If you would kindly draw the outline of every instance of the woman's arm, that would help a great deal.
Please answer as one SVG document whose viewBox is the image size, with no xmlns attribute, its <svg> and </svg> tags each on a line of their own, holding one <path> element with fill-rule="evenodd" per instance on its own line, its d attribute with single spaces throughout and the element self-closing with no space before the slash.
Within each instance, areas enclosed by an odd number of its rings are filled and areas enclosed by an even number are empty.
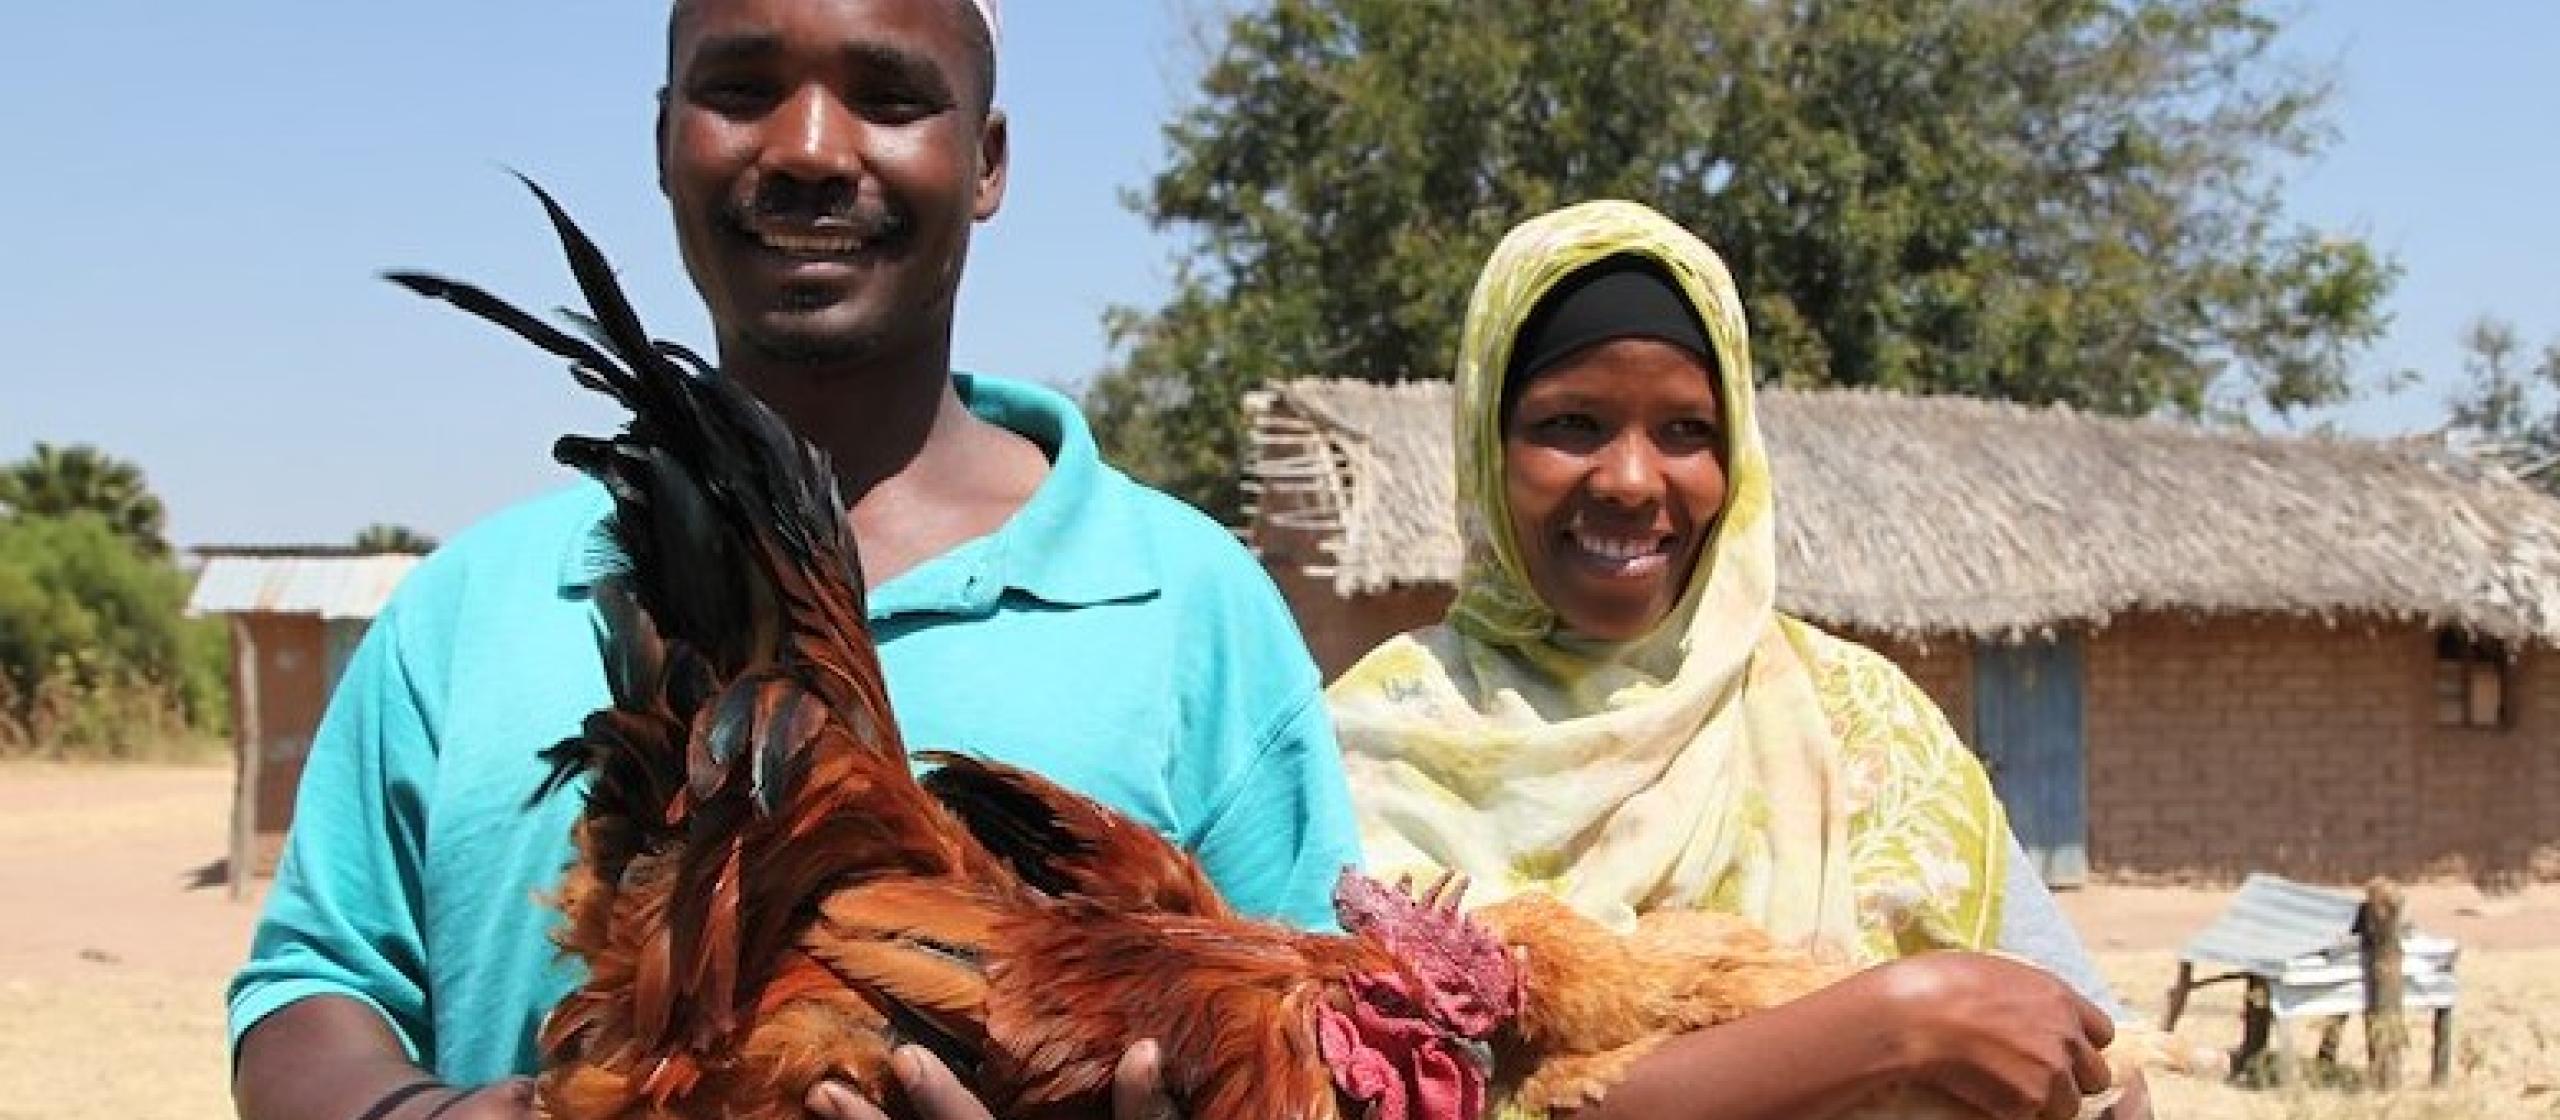
<svg viewBox="0 0 2560 1120">
<path fill-rule="evenodd" d="M 1815 1120 L 1834 1115 L 1891 1086 L 1914 1085 L 1935 1089 L 1995 1120 L 2074 1116 L 2084 1095 L 2107 1088 L 2108 1071 L 2099 1051 L 2112 1036 L 2112 1025 L 2100 1010 L 2039 968 L 1982 954 L 1940 952 L 1879 966 L 1797 1001 L 1673 1040 L 1635 1065 L 1624 1082 L 1579 1119 L 1676 1118 L 1683 1120 Z"/>
</svg>

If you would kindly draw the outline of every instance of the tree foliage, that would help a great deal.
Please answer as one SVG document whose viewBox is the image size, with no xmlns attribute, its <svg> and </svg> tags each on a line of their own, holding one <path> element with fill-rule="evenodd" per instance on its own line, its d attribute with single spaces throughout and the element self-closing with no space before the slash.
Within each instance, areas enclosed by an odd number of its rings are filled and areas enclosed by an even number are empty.
<svg viewBox="0 0 2560 1120">
<path fill-rule="evenodd" d="M 423 554 L 433 550 L 438 544 L 434 538 L 402 525 L 386 523 L 377 523 L 366 527 L 355 536 L 352 546 L 363 552 Z"/>
<path fill-rule="evenodd" d="M 174 740 L 227 727 L 228 635 L 220 621 L 183 617 L 190 581 L 174 562 L 165 538 L 165 509 L 136 466 L 87 445 L 57 446 L 39 441 L 27 458 L 0 467 L 0 751 L 37 747 L 112 755 L 162 749 Z"/>
<path fill-rule="evenodd" d="M 2466 383 L 2451 404 L 2451 426 L 2478 441 L 2487 452 L 2547 489 L 2560 493 L 2560 412 L 2551 402 L 2560 394 L 2560 338 L 2547 342 L 2538 355 L 2529 355 L 2511 322 L 2484 316 L 2465 329 L 2462 338 Z"/>
<path fill-rule="evenodd" d="M 0 747 L 37 742 L 59 746 L 123 746 L 186 730 L 218 730 L 227 718 L 227 639 L 219 621 L 183 618 L 189 579 L 167 559 L 146 554 L 120 527 L 95 510 L 81 510 L 63 515 L 20 513 L 0 519 Z"/>
<path fill-rule="evenodd" d="M 0 512 L 56 518 L 82 512 L 96 514 L 105 524 L 151 556 L 164 557 L 170 554 L 165 535 L 165 508 L 151 491 L 138 465 L 109 456 L 89 444 L 60 447 L 38 441 L 29 457 L 0 469 Z"/>
<path fill-rule="evenodd" d="M 2262 403 L 2282 412 L 2347 396 L 2353 351 L 2376 334 L 2395 268 L 2361 243 L 2296 226 L 2281 213 L 2275 173 L 2325 142 L 2325 81 L 2275 57 L 2279 23 L 2257 0 L 1584 0 L 1268 0 L 1231 17 L 1193 103 L 1166 128 L 1171 161 L 1134 202 L 1186 245 L 1164 307 L 1112 313 L 1116 358 L 1087 394 L 1108 450 L 1134 469 L 1221 514 L 1234 512 L 1240 393 L 1267 380 L 1319 374 L 1385 380 L 1447 376 L 1473 274 L 1504 229 L 1535 213 L 1587 197 L 1634 197 L 1684 221 L 1728 257 L 1752 312 L 1760 379 L 1798 385 L 1867 385 L 2071 403 L 2120 414 Z"/>
</svg>

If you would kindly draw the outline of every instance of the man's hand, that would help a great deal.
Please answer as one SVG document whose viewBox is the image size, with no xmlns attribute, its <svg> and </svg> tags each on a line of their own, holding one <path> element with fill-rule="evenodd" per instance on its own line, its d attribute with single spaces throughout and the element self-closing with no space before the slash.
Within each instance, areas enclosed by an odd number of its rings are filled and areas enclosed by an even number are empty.
<svg viewBox="0 0 2560 1120">
<path fill-rule="evenodd" d="M 936 1057 L 922 1047 L 905 1046 L 892 1055 L 891 1069 L 923 1120 L 993 1120 L 986 1106 Z M 1160 1050 L 1153 1041 L 1141 1041 L 1126 1050 L 1114 1070 L 1111 1120 L 1179 1120 L 1179 1116 L 1161 1084 Z M 822 1082 L 810 1090 L 805 1105 L 819 1120 L 888 1120 L 887 1114 L 839 1082 Z"/>
</svg>

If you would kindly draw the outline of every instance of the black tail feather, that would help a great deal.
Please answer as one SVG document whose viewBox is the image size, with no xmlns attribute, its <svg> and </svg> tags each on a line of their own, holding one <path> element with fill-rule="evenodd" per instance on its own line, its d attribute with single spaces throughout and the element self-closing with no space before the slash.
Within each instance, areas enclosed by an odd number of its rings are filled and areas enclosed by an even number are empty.
<svg viewBox="0 0 2560 1120">
<path fill-rule="evenodd" d="M 1047 895 L 1063 896 L 1077 891 L 1077 881 L 1060 865 L 1063 861 L 1090 855 L 1090 848 L 1061 822 L 1040 799 L 976 759 L 955 752 L 923 752 L 920 757 L 937 766 L 919 779 L 927 791 L 961 820 L 981 846 L 1006 861 L 1022 880 Z"/>
<path fill-rule="evenodd" d="M 603 484 L 615 503 L 608 525 L 621 568 L 597 593 L 609 627 L 605 670 L 616 705 L 590 718 L 579 735 L 547 751 L 545 794 L 587 774 L 586 836 L 610 841 L 583 856 L 608 874 L 644 850 L 674 857 L 677 877 L 667 916 L 672 990 L 690 1006 L 688 1034 L 727 1029 L 744 956 L 770 952 L 762 925 L 797 912 L 794 900 L 772 913 L 741 914 L 741 892 L 791 891 L 767 882 L 775 837 L 766 824 L 807 804 L 793 799 L 810 774 L 818 743 L 846 738 L 903 777 L 907 766 L 865 620 L 860 564 L 829 459 L 744 388 L 683 347 L 650 339 L 603 255 L 545 190 L 526 179 L 556 231 L 589 310 L 564 313 L 564 331 L 472 286 L 419 273 L 390 273 L 393 282 L 493 322 L 567 362 L 578 384 L 615 399 L 632 414 L 617 435 L 562 437 L 553 454 Z M 653 1019 L 640 1033 L 662 1043 L 677 1025 Z"/>
<path fill-rule="evenodd" d="M 613 369 L 613 363 L 597 348 L 548 324 L 475 286 L 427 273 L 398 270 L 385 272 L 382 277 L 416 294 L 446 302 L 507 329 L 544 350 L 568 360 L 579 369 Z M 620 390 L 607 389 L 619 398 Z"/>
<path fill-rule="evenodd" d="M 615 348 L 626 361 L 645 365 L 644 358 L 656 358 L 655 348 L 637 314 L 619 288 L 608 260 L 545 189 L 529 177 L 519 173 L 515 176 L 540 200 L 568 257 L 573 272 L 605 334 L 621 343 Z"/>
</svg>

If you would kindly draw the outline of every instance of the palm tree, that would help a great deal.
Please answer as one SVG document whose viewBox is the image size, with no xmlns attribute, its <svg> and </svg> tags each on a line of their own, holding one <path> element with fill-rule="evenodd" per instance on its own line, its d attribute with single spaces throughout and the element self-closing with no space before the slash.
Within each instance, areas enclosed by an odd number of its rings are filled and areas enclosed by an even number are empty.
<svg viewBox="0 0 2560 1120">
<path fill-rule="evenodd" d="M 401 525 L 378 523 L 367 527 L 357 534 L 354 545 L 358 551 L 423 554 L 432 550 L 438 545 L 435 539 Z"/>
<path fill-rule="evenodd" d="M 85 444 L 60 447 L 38 441 L 30 458 L 0 468 L 0 506 L 15 514 L 60 517 L 82 512 L 95 513 L 150 557 L 167 556 L 165 507 L 149 488 L 139 467 Z"/>
</svg>

